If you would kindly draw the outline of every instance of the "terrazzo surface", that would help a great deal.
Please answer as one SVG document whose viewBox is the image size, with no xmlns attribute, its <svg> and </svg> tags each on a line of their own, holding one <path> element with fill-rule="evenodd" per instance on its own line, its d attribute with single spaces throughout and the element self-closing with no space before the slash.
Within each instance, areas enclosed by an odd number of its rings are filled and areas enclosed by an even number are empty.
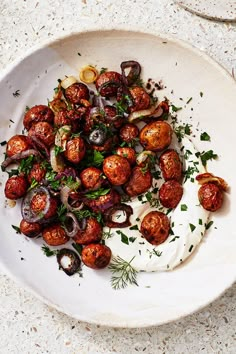
<svg viewBox="0 0 236 354">
<path fill-rule="evenodd" d="M 178 321 L 157 327 L 142 329 L 118 329 L 106 328 L 79 322 L 64 315 L 42 303 L 12 281 L 2 272 L 0 276 L 0 354 L 11 354 L 70 353 L 92 354 L 103 353 L 148 353 L 152 354 L 187 353 L 230 353 L 234 354 L 236 350 L 236 283 L 229 289 L 216 301 L 200 311 Z M 0 0 L 0 70 L 4 69 L 11 62 L 20 57 L 33 46 L 58 37 L 87 28 L 120 29 L 144 30 L 151 33 L 161 33 L 171 35 L 175 38 L 180 38 L 206 52 L 225 67 L 233 77 L 236 72 L 236 24 L 226 23 L 219 23 L 203 19 L 190 13 L 179 7 L 171 1 L 165 0 L 136 0 L 131 1 L 119 0 L 114 2 L 103 0 L 69 0 L 65 1 L 47 0 L 36 1 L 30 0 Z"/>
</svg>

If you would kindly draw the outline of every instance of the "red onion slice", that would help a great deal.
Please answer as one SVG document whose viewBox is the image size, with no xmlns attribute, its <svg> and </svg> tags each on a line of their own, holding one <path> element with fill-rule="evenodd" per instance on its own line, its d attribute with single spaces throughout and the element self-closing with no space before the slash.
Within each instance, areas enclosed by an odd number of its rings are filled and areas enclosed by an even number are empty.
<svg viewBox="0 0 236 354">
<path fill-rule="evenodd" d="M 105 209 L 104 215 L 105 225 L 110 228 L 123 228 L 127 227 L 131 225 L 131 223 L 129 219 L 132 214 L 133 214 L 133 210 L 132 207 L 123 203 L 119 204 L 117 204 L 113 206 L 106 210 Z M 126 216 L 126 218 L 125 220 L 121 222 L 113 221 L 112 217 L 117 211 L 121 211 L 125 212 Z"/>
<path fill-rule="evenodd" d="M 67 186 L 63 186 L 60 191 L 60 198 L 62 203 L 66 206 L 67 210 L 74 211 L 72 210 L 78 211 L 82 209 L 84 205 L 81 201 L 81 203 L 79 207 L 74 208 L 70 205 L 68 199 L 69 201 L 69 196 L 72 190 Z"/>
<path fill-rule="evenodd" d="M 123 83 L 124 81 L 125 85 L 130 86 L 134 84 L 140 76 L 141 71 L 141 67 L 139 63 L 137 61 L 131 60 L 129 61 L 125 61 L 120 64 L 121 69 L 122 73 Z M 126 74 L 125 69 L 130 69 L 127 75 Z"/>
<path fill-rule="evenodd" d="M 66 219 L 64 223 L 64 227 L 67 235 L 68 237 L 72 238 L 76 235 L 79 230 L 81 230 L 79 223 L 76 217 L 72 212 L 68 212 L 66 215 Z M 71 226 L 71 230 L 69 230 L 68 224 L 68 220 L 71 219 L 72 221 Z"/>
<path fill-rule="evenodd" d="M 28 157 L 32 155 L 34 156 L 38 156 L 40 155 L 38 151 L 34 149 L 29 149 L 24 151 L 23 151 L 12 156 L 7 158 L 6 159 L 1 165 L 2 170 L 4 171 L 6 168 L 6 167 L 15 162 L 23 159 Z"/>
</svg>

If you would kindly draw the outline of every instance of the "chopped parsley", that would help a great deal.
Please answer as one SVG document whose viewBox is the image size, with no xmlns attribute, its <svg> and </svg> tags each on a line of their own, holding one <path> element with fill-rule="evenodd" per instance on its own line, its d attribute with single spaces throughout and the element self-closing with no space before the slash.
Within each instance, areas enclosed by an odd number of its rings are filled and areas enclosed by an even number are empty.
<svg viewBox="0 0 236 354">
<path fill-rule="evenodd" d="M 169 243 L 173 242 L 177 239 L 181 237 L 179 236 L 175 236 L 174 238 L 169 241 Z"/>
<path fill-rule="evenodd" d="M 20 95 L 20 90 L 18 90 L 20 89 L 16 90 L 13 94 L 14 97 L 19 97 Z"/>
<path fill-rule="evenodd" d="M 200 97 L 203 97 L 203 92 L 200 92 Z"/>
<path fill-rule="evenodd" d="M 211 139 L 209 135 L 207 134 L 209 133 L 204 132 L 202 134 L 201 132 L 200 139 L 202 141 L 210 141 Z"/>
<path fill-rule="evenodd" d="M 21 234 L 21 231 L 19 227 L 14 225 L 11 225 L 14 230 L 15 230 L 17 234 Z"/>
<path fill-rule="evenodd" d="M 175 112 L 179 112 L 177 111 L 182 110 L 182 107 L 176 107 L 176 106 L 172 104 L 171 107 L 172 111 Z"/>
<path fill-rule="evenodd" d="M 51 250 L 48 246 L 44 245 L 41 247 L 41 248 L 44 254 L 48 257 L 54 256 L 56 255 L 58 251 L 56 250 Z"/>
<path fill-rule="evenodd" d="M 115 232 L 117 233 L 117 234 L 121 236 L 121 242 L 125 243 L 125 244 L 129 245 L 129 237 L 128 239 L 127 235 L 126 235 L 121 231 L 119 230 Z"/>
<path fill-rule="evenodd" d="M 96 199 L 101 196 L 103 196 L 109 193 L 110 192 L 110 188 L 98 188 L 100 189 L 88 191 L 85 195 L 88 199 Z"/>
<path fill-rule="evenodd" d="M 202 225 L 203 223 L 202 219 L 199 219 L 199 225 Z"/>
<path fill-rule="evenodd" d="M 205 229 L 207 230 L 212 226 L 214 222 L 212 221 L 211 221 L 206 224 L 205 225 Z"/>
<path fill-rule="evenodd" d="M 129 228 L 131 230 L 139 230 L 137 225 L 134 225 Z"/>
<path fill-rule="evenodd" d="M 192 101 L 192 97 L 190 97 L 186 103 L 187 104 L 188 104 Z"/>
<path fill-rule="evenodd" d="M 191 245 L 189 249 L 189 252 L 191 252 L 194 246 L 195 245 Z"/>
<path fill-rule="evenodd" d="M 186 204 L 182 204 L 181 207 L 181 211 L 187 211 L 188 210 L 188 206 Z"/>
<path fill-rule="evenodd" d="M 196 157 L 200 157 L 200 158 L 202 162 L 203 166 L 206 166 L 208 160 L 217 159 L 218 157 L 219 156 L 212 151 L 214 150 L 207 150 L 209 151 L 198 152 L 194 155 L 196 155 Z"/>
<path fill-rule="evenodd" d="M 189 224 L 191 231 L 192 232 L 195 230 L 196 226 L 190 223 Z"/>
</svg>

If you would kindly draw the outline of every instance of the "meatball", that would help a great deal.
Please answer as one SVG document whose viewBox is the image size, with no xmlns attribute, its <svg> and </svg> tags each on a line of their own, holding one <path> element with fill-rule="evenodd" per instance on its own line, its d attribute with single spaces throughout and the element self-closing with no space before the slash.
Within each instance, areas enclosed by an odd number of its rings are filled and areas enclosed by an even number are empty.
<svg viewBox="0 0 236 354">
<path fill-rule="evenodd" d="M 43 212 L 43 219 L 46 220 L 50 219 L 56 216 L 58 203 L 56 198 L 50 196 L 50 198 L 48 201 L 48 195 L 43 192 L 44 191 L 40 191 L 36 193 L 35 193 L 30 202 L 30 208 L 32 212 L 36 215 L 41 215 Z M 48 209 L 45 214 L 45 210 L 47 207 L 47 203 L 49 203 L 49 205 Z"/>
<path fill-rule="evenodd" d="M 131 169 L 130 164 L 127 159 L 121 156 L 117 155 L 111 155 L 104 159 L 103 164 L 103 171 L 106 176 L 110 182 L 114 185 L 121 185 L 127 182 L 129 178 L 131 173 Z"/>
<path fill-rule="evenodd" d="M 164 242 L 167 238 L 169 234 L 170 228 L 170 223 L 168 218 L 164 213 L 157 211 L 152 211 L 147 214 L 143 219 L 141 225 L 140 231 L 146 240 L 150 243 L 154 245 L 158 245 Z"/>
<path fill-rule="evenodd" d="M 119 129 L 123 124 L 125 120 L 125 119 L 123 116 L 119 115 L 118 114 L 116 107 L 108 105 L 107 104 L 104 108 L 105 115 L 105 119 L 106 123 L 108 123 L 112 125 L 117 129 Z"/>
<path fill-rule="evenodd" d="M 67 100 L 74 104 L 79 104 L 83 99 L 88 100 L 89 100 L 89 90 L 87 86 L 85 84 L 81 83 L 75 83 L 71 85 L 65 90 L 65 96 Z"/>
<path fill-rule="evenodd" d="M 127 143 L 129 143 L 131 142 L 138 137 L 139 133 L 139 129 L 138 128 L 135 124 L 129 123 L 127 124 L 126 124 L 120 129 L 120 133 L 119 133 L 121 140 Z"/>
<path fill-rule="evenodd" d="M 182 185 L 178 182 L 174 180 L 169 180 L 162 184 L 162 185 L 159 191 L 159 195 L 160 201 L 163 206 L 167 208 L 174 208 L 177 206 L 181 199 L 183 194 L 183 189 Z"/>
<path fill-rule="evenodd" d="M 11 157 L 16 154 L 20 153 L 27 150 L 31 148 L 31 145 L 30 140 L 27 136 L 23 135 L 13 135 L 15 136 L 11 137 L 7 143 L 6 151 L 6 155 L 9 157 Z"/>
<path fill-rule="evenodd" d="M 9 178 L 6 182 L 5 187 L 5 194 L 6 198 L 13 200 L 21 198 L 26 194 L 28 187 L 28 182 L 26 178 L 24 176 L 20 175 L 18 176 L 13 176 Z"/>
<path fill-rule="evenodd" d="M 36 222 L 32 223 L 25 221 L 27 220 L 22 219 L 20 223 L 20 229 L 21 233 L 22 233 L 26 236 L 30 238 L 33 238 L 39 235 L 42 231 L 42 226 L 41 224 Z"/>
<path fill-rule="evenodd" d="M 150 105 L 150 97 L 146 91 L 141 87 L 137 86 L 130 89 L 130 93 L 132 97 L 133 103 L 133 105 L 130 110 L 132 112 L 147 109 Z"/>
<path fill-rule="evenodd" d="M 87 189 L 97 189 L 101 187 L 103 180 L 102 175 L 102 171 L 95 167 L 88 167 L 81 172 L 80 177 L 82 185 Z"/>
<path fill-rule="evenodd" d="M 42 165 L 42 163 L 34 163 L 29 173 L 28 174 L 28 180 L 30 184 L 34 181 L 41 182 L 44 178 L 46 174 L 46 170 Z"/>
<path fill-rule="evenodd" d="M 182 164 L 178 154 L 175 150 L 171 149 L 169 149 L 162 153 L 159 159 L 159 165 L 162 172 L 163 177 L 166 181 L 169 180 L 173 179 L 177 181 L 180 181 L 182 176 Z"/>
<path fill-rule="evenodd" d="M 168 147 L 170 145 L 172 137 L 172 129 L 170 125 L 166 122 L 164 121 L 156 121 L 146 124 L 142 129 L 139 136 L 140 140 L 140 142 L 145 149 L 146 150 L 157 151 L 155 152 L 161 151 Z"/>
<path fill-rule="evenodd" d="M 127 194 L 131 197 L 137 196 L 148 191 L 148 190 L 152 185 L 152 175 L 150 171 L 149 170 L 143 171 L 142 167 L 138 166 L 135 166 L 132 171 L 131 176 L 127 184 L 125 184 L 124 189 Z"/>
<path fill-rule="evenodd" d="M 204 183 L 200 188 L 198 192 L 198 196 L 200 203 L 204 209 L 208 210 L 213 212 L 221 208 L 221 207 L 223 203 L 223 192 L 221 188 L 217 185 L 213 183 Z"/>
<path fill-rule="evenodd" d="M 67 160 L 73 163 L 77 164 L 83 159 L 85 155 L 85 151 L 86 151 L 84 142 L 82 138 L 78 136 L 79 137 L 75 137 L 67 142 L 66 147 L 66 149 L 64 153 Z"/>
<path fill-rule="evenodd" d="M 38 122 L 46 122 L 50 124 L 52 124 L 54 119 L 54 114 L 53 112 L 48 106 L 44 105 L 36 105 L 27 111 L 24 117 L 23 122 L 24 127 L 28 130 L 30 129 L 32 125 Z"/>
<path fill-rule="evenodd" d="M 118 88 L 120 87 L 122 80 L 121 81 L 122 77 L 121 74 L 118 73 L 113 71 L 108 71 L 106 72 L 105 72 L 100 75 L 99 76 L 96 81 L 96 87 L 101 96 L 108 97 L 116 96 Z"/>
<path fill-rule="evenodd" d="M 112 189 L 105 195 L 101 196 L 96 199 L 85 200 L 84 202 L 85 204 L 86 205 L 95 212 L 102 212 L 107 209 L 116 204 L 118 204 L 121 202 L 121 198 L 119 193 L 116 191 Z"/>
<path fill-rule="evenodd" d="M 79 230 L 75 236 L 74 237 L 74 241 L 79 244 L 84 245 L 90 244 L 91 243 L 95 243 L 100 241 L 102 237 L 102 227 L 96 218 L 90 217 L 86 219 L 86 226 L 85 230 Z"/>
<path fill-rule="evenodd" d="M 51 225 L 44 228 L 42 232 L 42 236 L 44 240 L 48 245 L 53 246 L 57 246 L 62 245 L 69 241 L 69 238 L 66 233 L 65 230 L 60 224 L 56 223 L 56 224 Z"/>
<path fill-rule="evenodd" d="M 52 125 L 46 122 L 38 122 L 31 127 L 28 133 L 28 134 L 30 137 L 34 137 L 41 141 L 42 143 L 48 147 L 49 147 L 54 144 L 55 136 L 55 134 L 54 129 Z"/>
<path fill-rule="evenodd" d="M 118 147 L 116 150 L 116 154 L 120 156 L 124 157 L 129 161 L 130 165 L 135 165 L 136 161 L 136 153 L 134 149 L 130 147 Z"/>
<path fill-rule="evenodd" d="M 110 248 L 105 245 L 99 244 L 89 244 L 83 248 L 81 256 L 82 261 L 86 266 L 91 268 L 94 269 L 101 269 L 107 267 L 110 262 L 112 253 L 111 252 Z"/>
</svg>

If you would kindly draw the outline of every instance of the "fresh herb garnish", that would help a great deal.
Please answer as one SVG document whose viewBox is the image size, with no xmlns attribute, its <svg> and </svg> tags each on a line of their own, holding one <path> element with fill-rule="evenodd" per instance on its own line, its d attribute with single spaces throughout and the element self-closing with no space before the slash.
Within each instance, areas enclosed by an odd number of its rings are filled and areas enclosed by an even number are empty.
<svg viewBox="0 0 236 354">
<path fill-rule="evenodd" d="M 169 243 L 173 242 L 177 239 L 181 237 L 179 236 L 175 236 L 174 238 L 169 241 Z"/>
<path fill-rule="evenodd" d="M 195 230 L 196 226 L 190 223 L 189 224 L 191 231 L 192 232 Z"/>
<path fill-rule="evenodd" d="M 199 225 L 202 225 L 203 223 L 202 219 L 199 219 Z"/>
<path fill-rule="evenodd" d="M 204 132 L 202 134 L 201 132 L 200 139 L 202 141 L 210 141 L 211 139 L 209 135 L 207 134 L 209 133 Z"/>
<path fill-rule="evenodd" d="M 203 92 L 200 92 L 200 97 L 203 97 Z"/>
<path fill-rule="evenodd" d="M 208 160 L 217 159 L 218 157 L 219 156 L 212 151 L 214 150 L 209 150 L 209 151 L 198 152 L 194 155 L 196 155 L 196 157 L 200 157 L 200 158 L 202 162 L 203 166 L 206 166 Z"/>
<path fill-rule="evenodd" d="M 56 255 L 58 251 L 56 250 L 51 250 L 48 246 L 44 245 L 41 247 L 41 248 L 44 253 L 47 257 L 55 256 Z"/>
<path fill-rule="evenodd" d="M 128 239 L 127 235 L 126 235 L 121 231 L 119 230 L 115 232 L 117 233 L 117 234 L 121 236 L 121 242 L 125 243 L 125 244 L 129 245 L 129 237 Z"/>
<path fill-rule="evenodd" d="M 87 198 L 92 199 L 96 199 L 101 196 L 103 196 L 109 193 L 110 192 L 110 188 L 99 188 L 99 189 L 91 191 L 86 192 L 85 195 Z"/>
<path fill-rule="evenodd" d="M 195 245 L 191 245 L 189 249 L 189 252 L 191 252 L 194 246 Z"/>
<path fill-rule="evenodd" d="M 134 225 L 129 228 L 131 230 L 139 230 L 137 225 Z"/>
<path fill-rule="evenodd" d="M 14 225 L 11 225 L 14 230 L 15 230 L 17 234 L 21 234 L 21 231 L 19 227 Z"/>
<path fill-rule="evenodd" d="M 181 207 L 181 211 L 187 211 L 188 210 L 188 206 L 186 204 L 182 204 Z"/>
<path fill-rule="evenodd" d="M 109 231 L 103 231 L 102 234 L 102 239 L 105 240 L 111 238 L 113 235 L 111 231 L 111 229 L 107 230 Z"/>
<path fill-rule="evenodd" d="M 29 174 L 29 173 L 31 170 L 33 166 L 34 162 L 34 157 L 35 156 L 31 155 L 30 156 L 26 158 L 21 160 L 19 167 L 18 166 L 19 173 Z"/>
<path fill-rule="evenodd" d="M 109 69 L 102 67 L 100 71 L 100 75 L 104 73 Z"/>
<path fill-rule="evenodd" d="M 81 255 L 82 251 L 83 247 L 82 249 L 82 245 L 76 243 L 72 243 L 72 247 Z"/>
<path fill-rule="evenodd" d="M 138 273 L 131 265 L 132 262 L 135 257 L 134 257 L 128 262 L 121 258 L 122 257 L 116 256 L 118 257 L 113 257 L 113 258 L 108 268 L 112 273 L 111 282 L 112 288 L 116 290 L 123 288 L 124 288 L 129 284 L 133 284 L 137 286 L 138 286 L 137 279 L 137 273 Z"/>
<path fill-rule="evenodd" d="M 182 107 L 176 107 L 176 106 L 172 104 L 171 107 L 172 111 L 175 112 L 179 112 L 177 111 L 182 110 Z"/>
<path fill-rule="evenodd" d="M 150 258 L 154 255 L 158 257 L 160 257 L 162 255 L 162 251 L 161 253 L 158 249 L 157 251 L 155 248 L 151 251 L 147 249 L 147 252 L 149 252 L 149 258 Z"/>
<path fill-rule="evenodd" d="M 213 225 L 214 221 L 211 221 L 206 224 L 205 225 L 205 229 L 207 230 Z"/>
<path fill-rule="evenodd" d="M 16 97 L 20 96 L 20 90 L 18 90 L 20 89 L 16 90 L 13 94 L 14 97 Z"/>
<path fill-rule="evenodd" d="M 0 144 L 2 146 L 6 145 L 7 143 L 7 141 L 2 141 Z"/>
<path fill-rule="evenodd" d="M 55 145 L 54 149 L 55 153 L 55 156 L 57 156 L 63 152 L 63 148 L 60 146 Z"/>
</svg>

